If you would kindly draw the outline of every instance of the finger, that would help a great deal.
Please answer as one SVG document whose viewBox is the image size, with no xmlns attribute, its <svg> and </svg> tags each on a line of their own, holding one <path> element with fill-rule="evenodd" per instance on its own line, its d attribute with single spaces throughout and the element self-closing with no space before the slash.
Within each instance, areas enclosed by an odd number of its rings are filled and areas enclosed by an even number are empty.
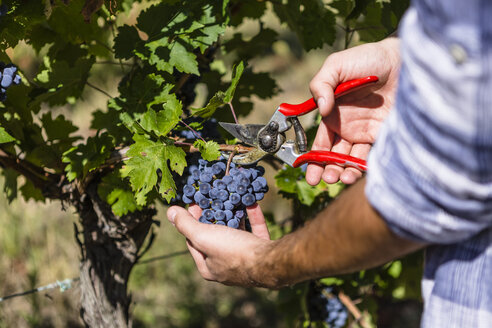
<svg viewBox="0 0 492 328">
<path fill-rule="evenodd" d="M 194 204 L 189 206 L 188 210 L 193 217 L 198 220 L 200 218 L 202 211 L 202 210 L 198 205 Z"/>
<path fill-rule="evenodd" d="M 327 116 L 331 111 L 334 105 L 335 100 L 334 97 L 334 90 L 339 82 L 339 75 L 338 73 L 331 64 L 331 60 L 329 56 L 319 71 L 313 78 L 310 83 L 310 90 L 318 106 L 320 112 L 322 116 Z"/>
<path fill-rule="evenodd" d="M 270 236 L 263 213 L 258 203 L 254 205 L 247 208 L 247 212 L 249 219 L 251 227 L 252 233 L 258 237 L 263 239 L 270 240 Z"/>
<path fill-rule="evenodd" d="M 347 184 L 351 184 L 355 183 L 358 179 L 362 177 L 362 172 L 354 168 L 346 168 L 342 174 L 340 175 L 340 179 L 343 183 Z M 372 145 L 370 144 L 354 144 L 350 153 L 351 156 L 363 159 L 367 159 L 369 153 Z"/>
<path fill-rule="evenodd" d="M 168 220 L 173 223 L 177 230 L 182 234 L 190 241 L 194 248 L 202 251 L 202 248 L 197 238 L 200 233 L 200 231 L 203 232 L 203 225 L 197 221 L 195 217 L 194 217 L 185 209 L 181 207 L 177 206 L 173 206 L 168 209 L 167 214 Z M 194 209 L 191 211 L 195 211 Z"/>
<path fill-rule="evenodd" d="M 332 184 L 338 182 L 340 178 L 340 176 L 345 169 L 335 164 L 331 164 L 326 166 L 322 175 L 323 180 L 328 184 Z M 351 143 L 343 139 L 338 139 L 335 143 L 331 150 L 331 151 L 343 154 L 349 154 L 352 147 Z"/>
<path fill-rule="evenodd" d="M 332 131 L 328 127 L 324 121 L 322 121 L 319 126 L 317 132 L 315 139 L 312 146 L 312 150 L 330 150 L 332 146 L 334 139 L 334 135 Z M 306 171 L 306 182 L 311 185 L 316 185 L 320 182 L 322 175 L 324 171 L 324 166 L 317 164 L 309 164 Z"/>
<path fill-rule="evenodd" d="M 188 239 L 186 242 L 189 251 L 194 261 L 198 271 L 199 271 L 202 276 L 206 279 L 210 279 L 211 275 L 211 274 L 206 263 L 206 255 L 194 248 L 192 244 Z"/>
</svg>

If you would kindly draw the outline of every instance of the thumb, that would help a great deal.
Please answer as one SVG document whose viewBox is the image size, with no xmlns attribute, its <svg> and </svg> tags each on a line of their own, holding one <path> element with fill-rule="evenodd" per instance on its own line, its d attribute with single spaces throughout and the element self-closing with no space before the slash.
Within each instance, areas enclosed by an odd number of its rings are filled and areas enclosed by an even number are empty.
<svg viewBox="0 0 492 328">
<path fill-rule="evenodd" d="M 168 209 L 167 213 L 167 217 L 170 222 L 175 226 L 177 230 L 187 238 L 192 239 L 191 237 L 201 228 L 201 224 L 185 209 L 181 207 L 177 206 L 173 206 Z"/>
<path fill-rule="evenodd" d="M 335 104 L 334 91 L 339 82 L 339 78 L 337 73 L 335 69 L 333 69 L 327 60 L 318 73 L 314 77 L 309 84 L 310 90 L 318 106 L 319 111 L 322 116 L 325 117 L 329 115 Z"/>
</svg>

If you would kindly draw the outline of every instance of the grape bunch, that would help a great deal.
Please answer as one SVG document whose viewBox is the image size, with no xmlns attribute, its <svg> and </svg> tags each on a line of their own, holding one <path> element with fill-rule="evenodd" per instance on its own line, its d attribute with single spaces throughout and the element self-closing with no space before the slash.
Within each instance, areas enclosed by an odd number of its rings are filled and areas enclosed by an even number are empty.
<svg viewBox="0 0 492 328">
<path fill-rule="evenodd" d="M 0 101 L 4 101 L 6 98 L 6 92 L 9 87 L 13 84 L 17 85 L 20 83 L 21 79 L 20 75 L 17 72 L 17 67 L 12 64 L 6 64 L 0 61 Z"/>
<path fill-rule="evenodd" d="M 237 166 L 233 163 L 230 164 L 229 174 L 226 175 L 226 160 L 223 159 L 218 161 L 210 162 L 200 159 L 197 166 L 190 166 L 187 181 L 182 190 L 182 201 L 187 204 L 196 203 L 202 210 L 202 214 L 198 221 L 203 223 L 225 225 L 232 228 L 238 228 L 242 219 L 246 217 L 246 207 L 251 206 L 264 198 L 264 195 L 268 190 L 267 182 L 263 175 L 265 171 L 263 167 L 259 166 L 253 167 L 241 167 Z"/>
<path fill-rule="evenodd" d="M 348 313 L 346 307 L 341 302 L 337 295 L 334 292 L 333 287 L 327 286 L 316 286 L 311 288 L 308 294 L 308 309 L 311 321 L 322 321 L 328 324 L 332 328 L 340 328 L 344 327 L 348 318 Z"/>
</svg>

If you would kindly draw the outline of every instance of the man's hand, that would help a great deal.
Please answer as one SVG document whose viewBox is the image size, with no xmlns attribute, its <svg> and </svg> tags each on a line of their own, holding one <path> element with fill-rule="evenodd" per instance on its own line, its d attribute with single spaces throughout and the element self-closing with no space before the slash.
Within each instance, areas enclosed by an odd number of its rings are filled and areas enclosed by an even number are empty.
<svg viewBox="0 0 492 328">
<path fill-rule="evenodd" d="M 361 158 L 366 158 L 378 132 L 380 124 L 387 116 L 394 103 L 398 74 L 400 65 L 399 54 L 399 41 L 395 38 L 390 38 L 380 42 L 363 45 L 332 54 L 328 57 L 320 70 L 310 83 L 310 89 L 323 117 L 313 144 L 312 150 L 329 150 Z M 353 183 L 362 176 L 361 172 L 353 168 L 344 169 L 336 165 L 328 165 L 324 167 L 314 164 L 309 164 L 305 179 L 312 185 L 318 184 L 321 178 L 328 183 L 334 183 L 340 180 L 347 184 Z M 335 101 L 333 91 L 339 83 L 370 75 L 375 75 L 379 77 L 379 82 L 372 87 L 367 87 L 349 94 Z"/>
<path fill-rule="evenodd" d="M 168 220 L 175 225 L 178 231 L 186 237 L 188 248 L 202 277 L 208 280 L 217 281 L 228 285 L 251 286 L 261 286 L 253 272 L 258 262 L 258 257 L 262 257 L 262 251 L 271 243 L 268 230 L 260 207 L 257 204 L 247 209 L 248 215 L 253 233 L 218 225 L 204 224 L 197 221 L 201 214 L 201 209 L 196 205 L 190 206 L 188 212 L 183 208 L 176 206 L 170 207 L 167 213 Z"/>
</svg>

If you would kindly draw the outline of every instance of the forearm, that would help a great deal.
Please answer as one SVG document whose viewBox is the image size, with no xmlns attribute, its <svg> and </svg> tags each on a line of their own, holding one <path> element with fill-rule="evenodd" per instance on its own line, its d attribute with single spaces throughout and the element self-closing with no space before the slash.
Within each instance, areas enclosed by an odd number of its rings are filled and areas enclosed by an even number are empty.
<svg viewBox="0 0 492 328">
<path fill-rule="evenodd" d="M 268 245 L 254 269 L 254 279 L 269 287 L 279 287 L 309 279 L 351 272 L 376 266 L 418 249 L 424 245 L 400 238 L 390 231 L 385 223 L 369 204 L 364 194 L 365 179 L 362 180 L 346 190 L 312 221 L 302 228 Z"/>
</svg>

